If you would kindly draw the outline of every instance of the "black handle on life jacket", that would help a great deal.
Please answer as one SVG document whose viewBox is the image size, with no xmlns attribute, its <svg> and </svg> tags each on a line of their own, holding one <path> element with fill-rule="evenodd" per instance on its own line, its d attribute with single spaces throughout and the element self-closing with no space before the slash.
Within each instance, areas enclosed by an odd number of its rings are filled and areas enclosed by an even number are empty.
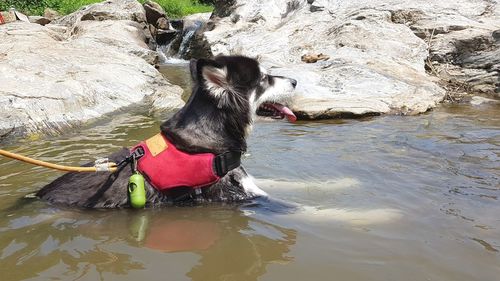
<svg viewBox="0 0 500 281">
<path fill-rule="evenodd" d="M 128 163 L 132 163 L 133 158 L 134 159 L 137 160 L 141 158 L 145 153 L 143 148 L 141 147 L 136 148 L 131 154 L 117 164 L 117 167 L 121 167 L 123 165 Z"/>
<path fill-rule="evenodd" d="M 214 158 L 214 166 L 216 173 L 219 177 L 223 177 L 224 176 L 230 171 L 240 166 L 241 164 L 241 158 L 242 152 L 240 151 L 229 151 L 218 155 Z"/>
</svg>

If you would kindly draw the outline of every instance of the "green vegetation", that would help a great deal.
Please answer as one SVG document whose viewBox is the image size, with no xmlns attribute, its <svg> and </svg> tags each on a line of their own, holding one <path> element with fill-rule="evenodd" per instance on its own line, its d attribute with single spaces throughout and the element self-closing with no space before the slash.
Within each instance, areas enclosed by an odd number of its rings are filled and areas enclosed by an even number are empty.
<svg viewBox="0 0 500 281">
<path fill-rule="evenodd" d="M 0 0 L 0 10 L 7 10 L 11 7 L 14 7 L 24 13 L 31 15 L 42 15 L 46 7 L 57 11 L 61 14 L 65 15 L 75 11 L 86 5 L 103 1 L 101 0 Z M 164 8 L 169 18 L 176 18 L 195 13 L 208 12 L 212 11 L 213 7 L 206 4 L 202 4 L 197 0 L 157 0 L 156 2 Z M 146 0 L 138 0 L 142 3 Z"/>
<path fill-rule="evenodd" d="M 214 8 L 212 6 L 205 4 L 200 4 L 200 2 L 195 0 L 158 0 L 154 1 L 161 5 L 164 9 L 166 13 L 169 18 L 178 18 L 187 15 L 197 13 L 211 12 Z M 146 1 L 143 0 L 138 0 L 142 3 Z"/>
</svg>

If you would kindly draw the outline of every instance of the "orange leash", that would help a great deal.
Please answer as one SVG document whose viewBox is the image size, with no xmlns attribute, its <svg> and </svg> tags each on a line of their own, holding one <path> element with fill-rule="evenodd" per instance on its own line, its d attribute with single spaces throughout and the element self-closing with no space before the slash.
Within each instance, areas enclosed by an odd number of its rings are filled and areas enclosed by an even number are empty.
<svg viewBox="0 0 500 281">
<path fill-rule="evenodd" d="M 0 149 L 0 155 L 7 157 L 25 162 L 31 164 L 44 167 L 61 171 L 72 172 L 115 172 L 117 169 L 117 164 L 112 162 L 108 162 L 107 159 L 100 159 L 96 161 L 94 167 L 83 167 L 67 166 L 50 163 L 34 159 Z"/>
</svg>

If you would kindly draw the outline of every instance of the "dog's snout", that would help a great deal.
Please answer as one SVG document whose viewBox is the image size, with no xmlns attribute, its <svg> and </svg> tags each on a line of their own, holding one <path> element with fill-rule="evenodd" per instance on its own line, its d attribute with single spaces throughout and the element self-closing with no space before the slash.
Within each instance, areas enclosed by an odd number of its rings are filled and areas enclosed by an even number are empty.
<svg viewBox="0 0 500 281">
<path fill-rule="evenodd" d="M 297 85 L 297 80 L 289 78 L 293 87 L 295 88 Z"/>
</svg>

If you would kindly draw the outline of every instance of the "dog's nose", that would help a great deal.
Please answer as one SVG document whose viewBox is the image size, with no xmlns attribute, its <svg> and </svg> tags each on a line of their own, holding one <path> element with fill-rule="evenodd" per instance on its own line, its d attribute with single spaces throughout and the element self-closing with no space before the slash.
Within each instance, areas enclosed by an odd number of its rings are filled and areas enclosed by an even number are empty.
<svg viewBox="0 0 500 281">
<path fill-rule="evenodd" d="M 293 79 L 290 79 L 292 86 L 295 88 L 297 84 L 297 80 Z"/>
</svg>

